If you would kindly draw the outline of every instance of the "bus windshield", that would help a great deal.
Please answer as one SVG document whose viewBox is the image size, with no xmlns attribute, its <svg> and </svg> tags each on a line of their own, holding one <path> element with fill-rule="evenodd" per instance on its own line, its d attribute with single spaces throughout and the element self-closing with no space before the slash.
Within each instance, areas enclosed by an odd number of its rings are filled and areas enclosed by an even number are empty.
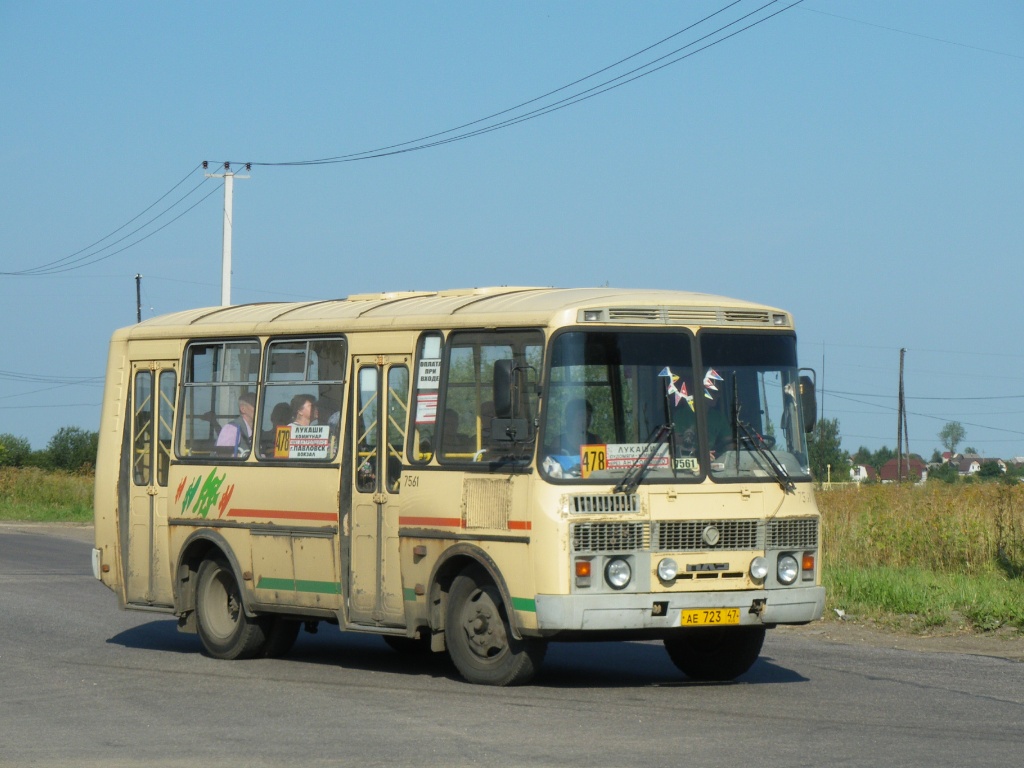
<svg viewBox="0 0 1024 768">
<path fill-rule="evenodd" d="M 780 335 L 703 332 L 700 337 L 702 368 L 702 401 L 705 406 L 709 447 L 711 454 L 710 471 L 714 480 L 756 479 L 765 477 L 779 481 L 784 487 L 793 479 L 808 479 L 810 474 L 803 416 L 801 412 L 795 335 Z"/>
<path fill-rule="evenodd" d="M 551 480 L 590 480 L 632 489 L 638 481 L 699 482 L 709 474 L 714 481 L 775 481 L 787 489 L 793 480 L 808 478 L 807 452 L 797 392 L 796 343 L 794 335 L 708 332 L 701 334 L 699 366 L 695 361 L 692 336 L 687 332 L 618 331 L 568 331 L 552 340 L 540 454 L 541 471 Z"/>
<path fill-rule="evenodd" d="M 590 479 L 603 482 L 616 482 L 635 466 L 644 465 L 647 479 L 697 479 L 701 473 L 693 396 L 694 378 L 691 336 L 686 332 L 570 331 L 557 336 L 552 342 L 546 392 L 540 464 L 549 479 Z"/>
</svg>

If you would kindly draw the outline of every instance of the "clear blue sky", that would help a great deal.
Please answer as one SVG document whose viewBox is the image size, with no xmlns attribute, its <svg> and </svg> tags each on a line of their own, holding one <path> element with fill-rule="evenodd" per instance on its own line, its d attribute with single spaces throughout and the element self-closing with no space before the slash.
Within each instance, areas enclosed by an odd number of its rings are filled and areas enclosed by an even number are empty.
<svg viewBox="0 0 1024 768">
<path fill-rule="evenodd" d="M 844 448 L 896 446 L 899 349 L 904 347 L 910 447 L 929 458 L 946 421 L 960 420 L 970 445 L 990 457 L 1024 456 L 1024 360 L 1020 269 L 1024 252 L 1024 3 L 992 0 L 807 0 L 775 17 L 653 74 L 559 111 L 469 139 L 387 157 L 323 166 L 254 166 L 250 179 L 235 181 L 233 302 L 321 299 L 361 292 L 509 284 L 658 286 L 723 294 L 782 306 L 796 315 L 803 364 L 817 368 L 825 416 L 839 419 Z M 108 339 L 113 329 L 136 322 L 135 279 L 141 272 L 143 317 L 220 302 L 222 194 L 211 179 L 151 225 L 128 235 L 202 182 L 201 160 L 272 163 L 338 156 L 393 145 L 462 126 L 558 89 L 656 43 L 729 4 L 728 0 L 673 2 L 88 3 L 7 1 L 0 4 L 0 296 L 4 316 L 0 370 L 0 430 L 24 437 L 41 449 L 62 425 L 96 430 Z M 743 0 L 703 24 L 579 85 L 505 115 L 513 117 L 641 66 L 759 8 L 764 2 Z M 184 179 L 183 183 L 145 215 L 91 249 L 84 249 L 129 221 Z M 789 5 L 777 2 L 727 32 Z M 200 202 L 156 235 L 153 230 Z"/>
</svg>

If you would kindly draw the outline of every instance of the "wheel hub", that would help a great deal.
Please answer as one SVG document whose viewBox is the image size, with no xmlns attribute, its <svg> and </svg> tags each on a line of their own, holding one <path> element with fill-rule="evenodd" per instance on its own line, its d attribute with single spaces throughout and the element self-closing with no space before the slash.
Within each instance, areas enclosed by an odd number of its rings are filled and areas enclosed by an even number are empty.
<svg viewBox="0 0 1024 768">
<path fill-rule="evenodd" d="M 473 653 L 482 658 L 491 658 L 503 652 L 507 646 L 503 623 L 493 600 L 486 592 L 481 591 L 468 602 L 463 623 L 463 627 L 469 642 L 469 646 Z"/>
</svg>

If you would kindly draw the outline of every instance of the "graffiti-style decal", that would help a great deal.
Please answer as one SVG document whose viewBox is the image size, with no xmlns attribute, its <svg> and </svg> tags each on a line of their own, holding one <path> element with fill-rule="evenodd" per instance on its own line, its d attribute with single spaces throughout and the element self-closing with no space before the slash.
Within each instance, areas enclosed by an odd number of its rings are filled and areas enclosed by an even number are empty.
<svg viewBox="0 0 1024 768">
<path fill-rule="evenodd" d="M 177 504 L 180 499 L 187 482 L 187 477 L 182 479 L 182 480 L 177 489 L 176 494 L 174 499 L 174 503 Z"/>
<path fill-rule="evenodd" d="M 182 497 L 182 492 L 188 479 L 184 480 L 179 486 L 175 501 L 181 496 L 181 513 L 191 513 L 202 518 L 207 518 L 212 508 L 216 506 L 218 510 L 218 517 L 222 517 L 226 511 L 228 503 L 233 493 L 234 485 L 230 485 L 222 490 L 222 486 L 227 476 L 226 473 L 218 477 L 216 468 L 204 480 L 202 476 L 195 477 Z"/>
<path fill-rule="evenodd" d="M 223 517 L 231 497 L 233 493 L 234 485 L 229 485 L 218 503 L 219 517 Z"/>
</svg>

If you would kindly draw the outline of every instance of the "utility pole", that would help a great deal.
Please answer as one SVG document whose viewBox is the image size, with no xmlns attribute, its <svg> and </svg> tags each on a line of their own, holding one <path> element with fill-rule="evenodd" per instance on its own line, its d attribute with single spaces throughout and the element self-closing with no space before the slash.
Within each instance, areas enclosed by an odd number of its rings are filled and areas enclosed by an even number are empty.
<svg viewBox="0 0 1024 768">
<path fill-rule="evenodd" d="M 898 404 L 897 468 L 897 482 L 901 483 L 903 479 L 903 441 L 906 436 L 907 456 L 907 476 L 909 480 L 909 436 L 906 430 L 906 415 L 904 385 L 904 363 L 906 348 L 900 348 Z"/>
<path fill-rule="evenodd" d="M 136 289 L 137 319 L 137 322 L 141 322 L 141 281 L 142 275 L 138 273 L 135 275 Z"/>
<path fill-rule="evenodd" d="M 223 172 L 215 174 L 207 173 L 206 178 L 224 178 L 224 205 L 222 255 L 222 277 L 221 306 L 230 306 L 231 280 L 231 263 L 233 194 L 233 182 L 235 178 L 247 179 L 251 176 L 239 176 L 230 170 L 230 162 L 223 162 Z M 251 164 L 245 163 L 246 172 L 251 171 Z M 203 168 L 208 169 L 208 162 L 203 160 Z"/>
</svg>

